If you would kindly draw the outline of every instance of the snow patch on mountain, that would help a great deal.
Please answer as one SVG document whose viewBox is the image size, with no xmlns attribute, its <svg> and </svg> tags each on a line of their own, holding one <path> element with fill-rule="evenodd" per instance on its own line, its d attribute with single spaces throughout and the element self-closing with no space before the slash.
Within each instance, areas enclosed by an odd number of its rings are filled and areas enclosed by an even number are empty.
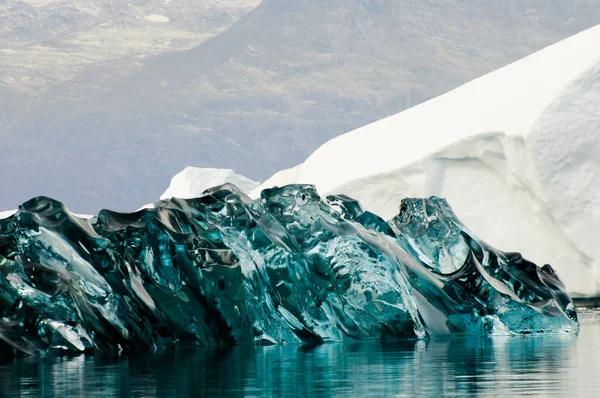
<svg viewBox="0 0 600 398">
<path fill-rule="evenodd" d="M 147 20 L 147 21 L 161 23 L 165 23 L 170 21 L 170 19 L 164 15 L 152 14 L 153 15 L 148 15 L 143 18 Z"/>
<path fill-rule="evenodd" d="M 188 199 L 201 196 L 206 189 L 227 183 L 235 184 L 241 191 L 246 193 L 255 189 L 260 183 L 254 181 L 243 176 L 237 174 L 230 169 L 187 167 L 172 178 L 170 186 L 159 199 L 167 199 L 173 197 Z"/>
<path fill-rule="evenodd" d="M 291 183 L 314 183 L 322 194 L 343 193 L 360 200 L 367 209 L 387 218 L 396 214 L 401 197 L 437 195 L 447 198 L 459 217 L 481 238 L 499 248 L 520 252 L 538 264 L 551 263 L 559 272 L 573 296 L 600 295 L 600 257 L 594 249 L 600 239 L 600 162 L 597 154 L 600 149 L 600 48 L 600 29 L 599 25 L 420 105 L 331 140 L 314 152 L 303 164 L 275 175 L 253 192 L 254 197 L 266 187 Z"/>
</svg>

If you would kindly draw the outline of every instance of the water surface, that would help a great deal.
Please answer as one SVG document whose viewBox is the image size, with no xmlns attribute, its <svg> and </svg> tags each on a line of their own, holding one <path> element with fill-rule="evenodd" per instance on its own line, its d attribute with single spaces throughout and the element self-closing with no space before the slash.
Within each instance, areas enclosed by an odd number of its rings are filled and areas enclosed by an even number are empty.
<svg viewBox="0 0 600 398">
<path fill-rule="evenodd" d="M 453 336 L 413 342 L 360 342 L 348 344 L 327 344 L 314 347 L 292 346 L 209 348 L 188 347 L 162 354 L 111 358 L 96 356 L 29 358 L 15 359 L 0 363 L 0 396 L 37 396 L 48 397 L 77 396 L 102 397 L 123 396 L 146 397 L 195 396 L 314 396 L 332 397 L 365 396 L 496 396 L 500 395 L 565 396 L 600 396 L 600 312 L 580 310 L 582 325 L 579 335 L 555 335 L 504 337 Z"/>
</svg>

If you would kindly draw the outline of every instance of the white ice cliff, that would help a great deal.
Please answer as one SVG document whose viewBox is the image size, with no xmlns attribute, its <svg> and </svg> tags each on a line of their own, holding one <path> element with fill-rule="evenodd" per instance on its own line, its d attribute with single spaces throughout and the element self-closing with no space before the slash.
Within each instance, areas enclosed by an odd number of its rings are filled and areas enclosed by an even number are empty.
<svg viewBox="0 0 600 398">
<path fill-rule="evenodd" d="M 517 250 L 536 263 L 551 263 L 561 276 L 572 296 L 600 295 L 600 256 L 596 251 L 600 236 L 600 27 L 596 26 L 420 105 L 330 140 L 319 148 L 300 165 L 277 173 L 253 192 L 255 198 L 263 188 L 294 183 L 314 183 L 321 194 L 343 193 L 361 201 L 365 208 L 387 219 L 396 214 L 401 198 L 434 195 L 447 198 L 460 218 L 478 235 L 501 249 Z"/>
</svg>

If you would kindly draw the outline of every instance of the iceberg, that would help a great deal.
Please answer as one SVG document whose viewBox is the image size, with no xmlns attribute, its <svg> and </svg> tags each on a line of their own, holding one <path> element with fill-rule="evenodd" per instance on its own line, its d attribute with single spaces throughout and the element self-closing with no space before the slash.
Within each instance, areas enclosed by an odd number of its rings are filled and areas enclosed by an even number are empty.
<svg viewBox="0 0 600 398">
<path fill-rule="evenodd" d="M 204 168 L 194 167 L 188 166 L 183 170 L 172 178 L 170 185 L 160 198 L 161 200 L 173 197 L 186 199 L 198 197 L 207 189 L 228 183 L 232 184 L 245 193 L 249 193 L 261 184 L 244 176 L 237 174 L 232 169 Z"/>
<path fill-rule="evenodd" d="M 207 168 L 203 168 L 188 166 L 179 173 L 172 177 L 170 184 L 166 191 L 160 197 L 161 200 L 169 199 L 173 197 L 185 199 L 194 198 L 202 195 L 204 191 L 210 188 L 226 184 L 233 184 L 240 190 L 245 193 L 249 193 L 261 184 L 244 176 L 237 174 L 232 169 Z M 153 208 L 154 203 L 150 203 L 143 206 L 138 210 L 149 208 Z"/>
<path fill-rule="evenodd" d="M 6 211 L 0 211 L 0 219 L 8 218 L 9 217 L 13 215 L 18 210 L 8 210 Z"/>
<path fill-rule="evenodd" d="M 359 202 L 345 195 L 330 195 L 323 201 L 314 186 L 294 184 L 265 190 L 253 200 L 232 184 L 227 184 L 207 190 L 202 196 L 190 199 L 172 198 L 133 213 L 117 213 L 104 209 L 93 219 L 76 217 L 60 201 L 40 196 L 21 205 L 16 213 L 0 221 L 0 352 L 33 354 L 50 350 L 75 352 L 159 350 L 185 341 L 205 345 L 240 344 L 314 344 L 351 339 L 422 339 L 446 333 L 511 334 L 578 332 L 577 315 L 565 287 L 551 266 L 538 267 L 518 254 L 497 251 L 475 236 L 459 221 L 444 198 L 403 199 L 397 214 L 388 221 L 362 208 Z"/>
<path fill-rule="evenodd" d="M 596 249 L 600 236 L 600 168 L 597 155 L 600 150 L 600 29 L 599 25 L 565 40 L 417 106 L 335 138 L 322 145 L 299 166 L 277 173 L 249 195 L 256 198 L 264 188 L 307 182 L 314 184 L 321 195 L 344 194 L 360 201 L 366 209 L 387 219 L 393 217 L 402 197 L 446 197 L 459 216 L 478 236 L 500 248 L 509 248 L 520 252 L 537 263 L 551 262 L 562 275 L 569 292 L 574 296 L 600 296 L 600 257 Z"/>
</svg>

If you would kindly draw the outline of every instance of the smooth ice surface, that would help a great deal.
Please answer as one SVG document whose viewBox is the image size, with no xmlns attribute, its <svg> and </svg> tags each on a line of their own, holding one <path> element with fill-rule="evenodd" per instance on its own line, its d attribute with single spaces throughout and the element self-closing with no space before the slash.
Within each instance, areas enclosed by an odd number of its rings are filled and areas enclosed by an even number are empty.
<svg viewBox="0 0 600 398">
<path fill-rule="evenodd" d="M 193 167 L 187 167 L 172 178 L 170 185 L 166 191 L 161 195 L 160 199 L 168 199 L 172 197 L 182 198 L 186 199 L 201 196 L 206 189 L 228 183 L 236 185 L 242 192 L 247 193 L 255 189 L 260 183 L 254 181 L 243 176 L 236 174 L 232 169 L 203 168 Z"/>
<path fill-rule="evenodd" d="M 416 107 L 330 140 L 318 149 L 299 166 L 276 174 L 253 192 L 254 197 L 264 188 L 292 183 L 313 183 L 321 193 L 343 193 L 360 200 L 367 209 L 387 218 L 395 214 L 399 200 L 405 196 L 426 197 L 432 195 L 448 198 L 459 216 L 482 238 L 502 248 L 517 250 L 538 263 L 551 262 L 563 276 L 566 286 L 573 295 L 592 296 L 600 294 L 600 258 L 596 249 L 600 236 L 600 167 L 597 154 L 600 148 L 600 26 L 596 26 Z"/>
<path fill-rule="evenodd" d="M 41 196 L 22 204 L 16 214 L 0 221 L 0 352 L 34 353 L 51 349 L 77 352 L 104 350 L 154 350 L 188 341 L 204 345 L 244 343 L 266 344 L 315 343 L 353 339 L 420 339 L 433 335 L 461 332 L 483 334 L 575 333 L 578 329 L 577 314 L 562 282 L 549 264 L 540 268 L 517 254 L 497 251 L 473 235 L 456 217 L 445 199 L 403 199 L 397 215 L 387 222 L 375 214 L 364 211 L 356 200 L 344 195 L 329 196 L 325 202 L 311 185 L 292 185 L 263 191 L 259 199 L 252 200 L 231 184 L 209 189 L 202 198 L 162 200 L 150 208 L 127 214 L 102 210 L 94 220 L 75 217 L 60 202 Z"/>
</svg>

